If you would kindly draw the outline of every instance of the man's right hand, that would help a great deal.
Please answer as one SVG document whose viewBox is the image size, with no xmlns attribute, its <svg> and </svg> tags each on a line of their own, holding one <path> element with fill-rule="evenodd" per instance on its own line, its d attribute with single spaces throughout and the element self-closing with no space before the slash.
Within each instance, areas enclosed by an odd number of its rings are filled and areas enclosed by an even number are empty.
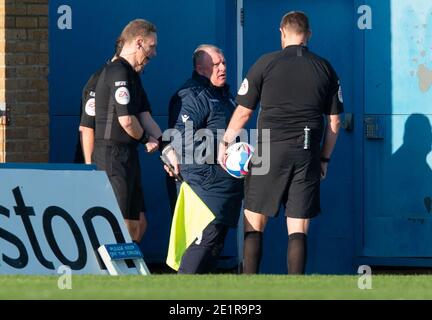
<svg viewBox="0 0 432 320">
<path fill-rule="evenodd" d="M 158 150 L 159 148 L 159 144 L 158 140 L 151 136 L 150 136 L 147 143 L 145 145 L 146 149 L 148 153 L 152 153 Z"/>
<path fill-rule="evenodd" d="M 221 141 L 218 148 L 218 164 L 225 170 L 227 170 L 224 164 L 226 162 L 227 154 L 226 156 L 227 146 L 223 143 L 225 142 Z"/>
</svg>

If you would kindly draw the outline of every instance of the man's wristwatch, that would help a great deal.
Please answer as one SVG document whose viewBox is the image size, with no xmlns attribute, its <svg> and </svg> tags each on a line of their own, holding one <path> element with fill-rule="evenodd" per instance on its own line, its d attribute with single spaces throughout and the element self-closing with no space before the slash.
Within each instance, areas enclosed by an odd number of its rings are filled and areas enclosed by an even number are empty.
<svg viewBox="0 0 432 320">
<path fill-rule="evenodd" d="M 145 145 L 149 140 L 147 135 L 145 131 L 143 131 L 143 133 L 140 139 L 138 140 L 140 143 Z"/>
<path fill-rule="evenodd" d="M 328 158 L 321 156 L 320 160 L 322 161 L 320 162 L 329 163 L 330 162 L 330 158 Z"/>
</svg>

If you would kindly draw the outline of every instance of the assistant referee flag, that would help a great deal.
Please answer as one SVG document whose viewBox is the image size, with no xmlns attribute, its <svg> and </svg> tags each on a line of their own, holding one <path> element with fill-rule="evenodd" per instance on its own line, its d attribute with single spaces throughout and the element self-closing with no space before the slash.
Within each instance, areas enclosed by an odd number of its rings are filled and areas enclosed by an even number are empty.
<svg viewBox="0 0 432 320">
<path fill-rule="evenodd" d="M 212 212 L 200 198 L 196 194 L 186 182 L 182 182 L 177 200 L 172 223 L 169 243 L 168 254 L 166 262 L 168 266 L 177 271 L 178 271 L 182 257 L 185 251 L 193 242 L 195 240 L 200 237 L 204 229 L 214 220 L 215 216 Z"/>
</svg>

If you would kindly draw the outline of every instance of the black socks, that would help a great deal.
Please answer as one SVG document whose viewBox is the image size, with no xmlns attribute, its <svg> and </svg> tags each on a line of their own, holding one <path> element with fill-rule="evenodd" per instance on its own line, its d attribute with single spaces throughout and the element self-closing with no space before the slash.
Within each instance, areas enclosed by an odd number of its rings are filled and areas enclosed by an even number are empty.
<svg viewBox="0 0 432 320">
<path fill-rule="evenodd" d="M 243 266 L 243 274 L 254 274 L 258 273 L 261 259 L 262 255 L 262 245 L 263 233 L 258 231 L 253 231 L 251 232 L 246 232 L 244 238 L 244 243 Z"/>
<path fill-rule="evenodd" d="M 289 237 L 287 257 L 288 269 L 288 274 L 304 274 L 307 257 L 307 235 L 303 233 L 292 233 Z M 263 237 L 263 233 L 257 231 L 245 232 L 244 243 L 243 274 L 257 274 L 259 270 L 259 267 L 262 255 Z"/>
<path fill-rule="evenodd" d="M 287 257 L 288 269 L 288 274 L 304 274 L 305 270 L 306 261 L 307 255 L 307 238 L 306 234 L 302 233 L 294 233 L 289 236 Z"/>
</svg>

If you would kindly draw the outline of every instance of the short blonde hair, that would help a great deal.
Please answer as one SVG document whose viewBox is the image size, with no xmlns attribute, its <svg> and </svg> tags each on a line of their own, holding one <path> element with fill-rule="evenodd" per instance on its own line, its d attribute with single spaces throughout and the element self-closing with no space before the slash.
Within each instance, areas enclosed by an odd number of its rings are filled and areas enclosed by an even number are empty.
<svg viewBox="0 0 432 320">
<path fill-rule="evenodd" d="M 117 42 L 121 46 L 133 40 L 139 36 L 147 37 L 152 33 L 156 33 L 157 31 L 156 26 L 152 23 L 143 19 L 137 19 L 128 23 L 128 24 L 123 30 Z"/>
</svg>

